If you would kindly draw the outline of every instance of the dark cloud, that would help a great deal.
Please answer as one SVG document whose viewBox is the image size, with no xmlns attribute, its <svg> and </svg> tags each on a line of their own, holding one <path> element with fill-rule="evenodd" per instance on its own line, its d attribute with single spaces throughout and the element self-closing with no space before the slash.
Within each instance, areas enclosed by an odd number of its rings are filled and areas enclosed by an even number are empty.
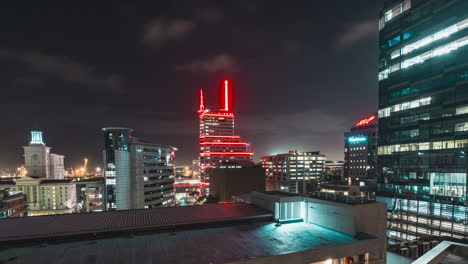
<svg viewBox="0 0 468 264">
<path fill-rule="evenodd" d="M 234 72 L 238 70 L 236 63 L 234 59 L 231 55 L 225 53 L 221 54 L 208 58 L 204 59 L 198 59 L 186 64 L 176 66 L 176 71 L 200 72 L 206 72 L 210 73 L 219 72 Z"/>
<path fill-rule="evenodd" d="M 192 31 L 195 27 L 195 23 L 193 21 L 184 19 L 176 19 L 158 18 L 160 19 L 155 19 L 149 22 L 145 25 L 143 39 L 144 44 L 157 47 L 160 46 L 165 42 L 173 40 L 179 40 L 184 38 L 188 36 Z"/>
<path fill-rule="evenodd" d="M 338 38 L 337 43 L 336 43 L 338 47 L 350 47 L 356 44 L 357 42 L 365 40 L 370 36 L 377 33 L 378 25 L 378 20 L 367 20 L 369 21 L 364 21 L 356 23 L 350 27 L 350 29 Z"/>
<path fill-rule="evenodd" d="M 123 92 L 123 86 L 121 78 L 117 75 L 102 75 L 95 73 L 91 67 L 74 61 L 66 57 L 52 56 L 36 52 L 22 52 L 6 49 L 0 49 L 0 59 L 10 60 L 24 64 L 29 67 L 34 71 L 38 73 L 43 73 L 50 74 L 65 81 L 67 81 L 92 87 L 102 89 L 108 89 L 117 92 Z M 15 84 L 36 85 L 42 82 L 40 78 L 36 77 L 31 78 L 27 76 L 24 80 L 16 80 Z"/>
<path fill-rule="evenodd" d="M 210 7 L 206 7 L 204 8 L 200 8 L 196 10 L 196 18 L 203 21 L 214 23 L 221 22 L 224 18 L 224 14 L 223 10 L 219 8 Z"/>
</svg>

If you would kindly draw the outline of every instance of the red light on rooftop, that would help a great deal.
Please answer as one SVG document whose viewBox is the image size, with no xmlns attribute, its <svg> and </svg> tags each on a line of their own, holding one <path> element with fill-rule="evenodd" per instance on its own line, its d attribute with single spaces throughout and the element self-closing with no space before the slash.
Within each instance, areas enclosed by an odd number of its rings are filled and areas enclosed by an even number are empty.
<svg viewBox="0 0 468 264">
<path fill-rule="evenodd" d="M 202 152 L 199 154 L 204 155 L 253 155 L 253 152 Z"/>
<path fill-rule="evenodd" d="M 369 124 L 377 118 L 375 117 L 377 116 L 373 115 L 369 117 L 361 120 L 357 123 L 356 123 L 355 127 L 368 125 Z"/>
<path fill-rule="evenodd" d="M 250 143 L 242 142 L 204 142 L 200 143 L 200 145 L 247 145 Z"/>
<path fill-rule="evenodd" d="M 220 95 L 220 110 L 223 111 L 229 112 L 231 110 L 232 98 L 231 93 L 230 84 L 228 80 L 224 80 L 222 83 L 222 87 Z"/>
<path fill-rule="evenodd" d="M 233 119 L 234 115 L 233 113 L 209 113 L 203 112 L 200 114 L 200 118 L 205 117 L 203 116 L 218 117 L 226 117 L 230 118 L 232 117 Z"/>
<path fill-rule="evenodd" d="M 199 137 L 202 138 L 228 138 L 237 139 L 241 137 L 238 135 L 203 135 Z"/>
</svg>

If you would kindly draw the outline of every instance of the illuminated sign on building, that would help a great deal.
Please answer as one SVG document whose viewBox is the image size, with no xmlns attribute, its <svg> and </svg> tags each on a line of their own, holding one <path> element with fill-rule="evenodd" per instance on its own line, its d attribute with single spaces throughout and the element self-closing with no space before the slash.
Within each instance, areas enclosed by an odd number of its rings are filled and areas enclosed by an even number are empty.
<svg viewBox="0 0 468 264">
<path fill-rule="evenodd" d="M 352 136 L 348 138 L 348 141 L 351 143 L 360 143 L 366 141 L 367 141 L 367 137 L 363 136 Z"/>
<path fill-rule="evenodd" d="M 355 125 L 355 127 L 368 125 L 369 124 L 377 118 L 375 117 L 377 116 L 373 115 L 369 117 L 361 120 Z"/>
</svg>

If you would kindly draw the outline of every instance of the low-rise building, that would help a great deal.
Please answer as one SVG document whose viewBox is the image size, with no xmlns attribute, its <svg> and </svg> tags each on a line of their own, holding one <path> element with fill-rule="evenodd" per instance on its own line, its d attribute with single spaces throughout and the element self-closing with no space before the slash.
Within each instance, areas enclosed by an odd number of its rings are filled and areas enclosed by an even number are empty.
<svg viewBox="0 0 468 264">
<path fill-rule="evenodd" d="M 0 188 L 0 218 L 15 217 L 22 217 L 27 215 L 27 204 L 25 195 L 21 192 L 10 191 L 8 188 Z"/>
<path fill-rule="evenodd" d="M 104 178 L 100 177 L 85 179 L 76 182 L 77 204 L 81 207 L 79 211 L 86 212 L 100 212 L 105 210 L 104 193 L 105 184 L 104 183 Z"/>
<path fill-rule="evenodd" d="M 70 180 L 53 180 L 40 177 L 30 176 L 26 176 L 18 179 L 8 186 L 12 191 L 18 191 L 24 193 L 27 199 L 28 211 L 29 216 L 53 214 L 58 214 L 71 213 L 76 211 L 76 185 Z"/>
<path fill-rule="evenodd" d="M 344 161 L 341 161 L 329 160 L 325 162 L 325 167 L 324 180 L 325 182 L 334 183 L 342 183 L 344 180 Z"/>
<path fill-rule="evenodd" d="M 318 183 L 323 178 L 325 169 L 325 156 L 319 152 L 304 152 L 290 151 L 287 153 L 261 157 L 261 163 L 266 171 L 266 191 L 280 191 L 303 194 L 309 193 L 315 191 Z"/>
</svg>

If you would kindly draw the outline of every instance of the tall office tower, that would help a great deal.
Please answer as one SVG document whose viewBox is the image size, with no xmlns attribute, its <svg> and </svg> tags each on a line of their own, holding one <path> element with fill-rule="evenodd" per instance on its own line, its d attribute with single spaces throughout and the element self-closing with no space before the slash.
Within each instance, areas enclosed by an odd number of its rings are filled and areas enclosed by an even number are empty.
<svg viewBox="0 0 468 264">
<path fill-rule="evenodd" d="M 378 188 L 379 199 L 387 202 L 391 211 L 389 219 L 389 238 L 395 240 L 407 240 L 425 236 L 445 236 L 464 239 L 468 239 L 468 214 L 466 200 L 468 157 L 468 11 L 468 1 L 464 0 L 443 1 L 439 0 L 387 0 L 380 17 L 380 39 L 379 94 L 379 126 L 378 169 L 381 176 Z"/>
<path fill-rule="evenodd" d="M 139 141 L 131 135 L 132 130 L 127 128 L 110 127 L 102 129 L 105 133 L 105 147 L 104 154 L 106 210 L 118 210 L 148 208 L 160 206 L 170 206 L 174 204 L 174 188 L 173 186 L 175 174 L 175 152 L 177 149 L 173 147 L 154 144 Z"/>
<path fill-rule="evenodd" d="M 131 157 L 131 196 L 132 202 L 131 209 L 148 208 L 152 208 L 162 206 L 171 206 L 175 205 L 175 193 L 174 189 L 175 171 L 175 153 L 178 149 L 173 147 L 143 142 L 139 141 L 135 138 L 133 138 L 130 145 Z"/>
<path fill-rule="evenodd" d="M 241 142 L 239 135 L 235 135 L 234 128 L 234 114 L 232 111 L 232 106 L 233 102 L 230 84 L 228 80 L 224 80 L 221 87 L 220 106 L 220 110 L 212 111 L 204 107 L 205 103 L 203 90 L 200 90 L 199 114 L 200 126 L 199 130 L 200 148 L 200 174 L 202 182 L 208 182 L 209 178 L 206 170 L 222 164 L 247 164 L 252 163 L 253 152 L 250 152 L 250 143 L 245 142 Z"/>
<path fill-rule="evenodd" d="M 130 207 L 130 164 L 130 151 L 129 144 L 132 136 L 131 135 L 132 129 L 119 127 L 108 127 L 102 129 L 104 132 L 103 166 L 105 182 L 105 196 L 106 210 L 127 209 Z M 117 178 L 118 179 L 119 188 L 117 188 Z M 117 203 L 119 203 L 119 207 L 117 207 Z"/>
<path fill-rule="evenodd" d="M 42 132 L 38 131 L 31 131 L 31 140 L 28 146 L 24 146 L 24 151 L 25 167 L 28 172 L 28 175 L 36 176 L 40 177 L 49 178 L 50 168 L 50 147 L 47 147 L 44 142 Z"/>
<path fill-rule="evenodd" d="M 359 185 L 363 186 L 372 179 L 375 183 L 376 176 L 377 178 L 376 172 L 378 136 L 377 132 L 378 130 L 378 123 L 376 114 L 358 121 L 348 132 L 345 132 L 345 181 L 347 181 L 349 185 Z"/>
<path fill-rule="evenodd" d="M 325 165 L 325 156 L 319 152 L 304 152 L 290 151 L 287 153 L 261 157 L 261 162 L 262 166 L 266 171 L 266 191 L 280 191 L 303 194 L 309 193 L 315 190 L 319 181 L 324 177 Z"/>
</svg>

